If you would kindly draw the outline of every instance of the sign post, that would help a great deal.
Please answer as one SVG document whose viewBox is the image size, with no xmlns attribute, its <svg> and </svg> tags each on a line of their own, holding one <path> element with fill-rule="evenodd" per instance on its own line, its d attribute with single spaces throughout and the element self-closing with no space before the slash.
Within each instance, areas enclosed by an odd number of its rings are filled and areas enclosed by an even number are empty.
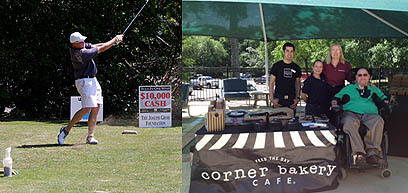
<svg viewBox="0 0 408 193">
<path fill-rule="evenodd" d="M 139 86 L 139 127 L 143 128 L 166 127 L 172 127 L 171 102 L 171 85 L 161 85 L 159 86 Z"/>
</svg>

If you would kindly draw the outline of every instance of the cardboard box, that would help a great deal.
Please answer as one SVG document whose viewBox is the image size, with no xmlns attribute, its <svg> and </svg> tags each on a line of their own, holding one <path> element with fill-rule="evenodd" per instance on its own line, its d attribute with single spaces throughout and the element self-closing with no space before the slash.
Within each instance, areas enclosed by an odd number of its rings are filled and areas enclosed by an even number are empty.
<svg viewBox="0 0 408 193">
<path fill-rule="evenodd" d="M 206 121 L 205 126 L 208 132 L 210 132 L 223 131 L 225 128 L 225 110 L 218 110 L 214 111 L 209 111 L 206 115 Z"/>
</svg>

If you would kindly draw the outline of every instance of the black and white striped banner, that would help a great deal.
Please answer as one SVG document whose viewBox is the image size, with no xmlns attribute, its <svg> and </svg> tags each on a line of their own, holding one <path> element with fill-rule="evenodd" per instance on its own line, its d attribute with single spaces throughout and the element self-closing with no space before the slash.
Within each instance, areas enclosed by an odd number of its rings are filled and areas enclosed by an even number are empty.
<svg viewBox="0 0 408 193">
<path fill-rule="evenodd" d="M 288 192 L 292 193 L 299 192 L 312 192 L 333 189 L 338 186 L 337 178 L 337 167 L 335 161 L 336 157 L 334 149 L 336 142 L 334 130 L 305 130 L 301 131 L 290 131 L 247 133 L 225 134 L 211 134 L 197 135 L 194 156 L 192 166 L 192 174 L 191 179 L 190 192 L 276 192 L 283 193 Z"/>
<path fill-rule="evenodd" d="M 201 136 L 195 147 L 197 151 L 204 150 L 217 150 L 222 148 L 243 149 L 254 149 L 277 148 L 282 148 L 303 147 L 308 146 L 321 147 L 325 147 L 329 145 L 336 145 L 335 135 L 329 130 L 310 130 L 308 131 L 299 131 L 277 132 L 272 132 L 268 133 L 264 132 L 256 133 L 225 134 L 216 136 L 213 134 L 206 134 Z"/>
</svg>

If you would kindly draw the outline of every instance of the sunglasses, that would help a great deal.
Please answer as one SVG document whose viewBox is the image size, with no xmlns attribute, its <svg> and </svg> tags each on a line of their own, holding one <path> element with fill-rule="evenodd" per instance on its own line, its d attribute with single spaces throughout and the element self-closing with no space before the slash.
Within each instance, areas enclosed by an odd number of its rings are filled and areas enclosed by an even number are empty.
<svg viewBox="0 0 408 193">
<path fill-rule="evenodd" d="M 359 74 L 356 76 L 361 77 L 363 76 L 366 77 L 368 76 L 368 74 Z"/>
</svg>

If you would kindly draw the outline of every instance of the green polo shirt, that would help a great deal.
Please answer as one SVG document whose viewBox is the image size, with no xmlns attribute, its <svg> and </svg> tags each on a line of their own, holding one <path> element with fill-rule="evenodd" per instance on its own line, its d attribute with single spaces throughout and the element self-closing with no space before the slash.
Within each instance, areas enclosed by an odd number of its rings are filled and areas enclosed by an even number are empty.
<svg viewBox="0 0 408 193">
<path fill-rule="evenodd" d="M 373 94 L 376 93 L 378 97 L 382 100 L 384 100 L 388 97 L 384 95 L 384 94 L 379 88 L 375 87 L 368 86 L 368 90 L 371 92 L 369 97 L 365 98 L 361 97 L 358 90 L 359 88 L 357 84 L 350 84 L 334 96 L 337 98 L 341 98 L 346 94 L 350 96 L 350 101 L 344 105 L 343 106 L 343 110 L 348 111 L 349 111 L 360 114 L 378 114 L 378 109 L 375 104 L 372 97 Z"/>
</svg>

